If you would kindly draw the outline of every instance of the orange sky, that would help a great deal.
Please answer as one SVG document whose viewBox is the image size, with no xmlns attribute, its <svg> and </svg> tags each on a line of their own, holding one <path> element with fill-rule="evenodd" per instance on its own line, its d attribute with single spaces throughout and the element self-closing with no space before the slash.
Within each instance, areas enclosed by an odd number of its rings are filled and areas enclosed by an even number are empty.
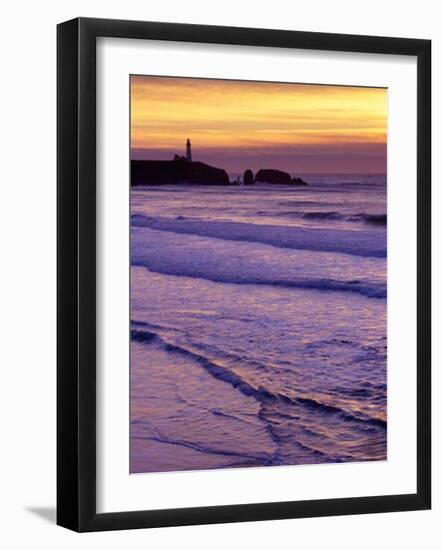
<svg viewBox="0 0 442 550">
<path fill-rule="evenodd" d="M 248 168 L 281 168 L 293 173 L 339 173 L 352 172 L 383 173 L 386 167 L 387 95 L 386 89 L 291 84 L 161 77 L 131 76 L 131 140 L 132 158 L 171 158 L 175 152 L 183 154 L 187 136 L 192 142 L 194 159 L 220 166 L 231 172 L 240 172 Z"/>
</svg>

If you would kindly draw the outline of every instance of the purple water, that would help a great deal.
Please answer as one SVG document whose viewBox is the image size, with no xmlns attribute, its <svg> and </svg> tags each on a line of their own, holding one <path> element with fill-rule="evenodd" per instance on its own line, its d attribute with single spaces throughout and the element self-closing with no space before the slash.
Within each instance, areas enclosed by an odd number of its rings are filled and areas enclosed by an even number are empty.
<svg viewBox="0 0 442 550">
<path fill-rule="evenodd" d="M 284 186 L 216 187 L 161 186 L 131 189 L 131 472 L 170 471 L 243 466 L 302 464 L 386 459 L 386 178 L 354 176 L 327 178 L 317 176 L 309 187 L 293 188 Z"/>
</svg>

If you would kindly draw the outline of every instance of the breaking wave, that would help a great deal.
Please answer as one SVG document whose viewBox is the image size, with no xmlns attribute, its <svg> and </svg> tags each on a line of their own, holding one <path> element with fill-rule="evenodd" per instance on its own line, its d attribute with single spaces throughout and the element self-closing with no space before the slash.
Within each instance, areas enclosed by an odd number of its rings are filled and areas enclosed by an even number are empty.
<svg viewBox="0 0 442 550">
<path fill-rule="evenodd" d="M 295 211 L 285 211 L 274 213 L 267 211 L 259 211 L 257 214 L 269 216 L 286 217 L 299 219 L 314 220 L 325 220 L 336 221 L 355 222 L 359 223 L 363 222 L 370 224 L 383 226 L 387 224 L 387 214 L 381 214 L 360 213 L 354 214 L 345 214 L 335 211 L 318 211 L 306 212 L 293 210 Z"/>
<path fill-rule="evenodd" d="M 359 256 L 386 258 L 386 237 L 385 232 L 359 231 L 332 229 L 293 227 L 236 222 L 211 221 L 182 218 L 151 217 L 140 214 L 133 214 L 131 218 L 131 225 L 137 227 L 145 227 L 156 230 L 184 234 L 195 235 L 225 240 L 251 242 L 271 245 L 277 247 L 304 250 L 336 252 Z"/>
<path fill-rule="evenodd" d="M 240 391 L 247 396 L 251 396 L 261 403 L 265 402 L 274 401 L 300 406 L 309 409 L 315 409 L 322 413 L 333 415 L 338 415 L 345 421 L 363 422 L 379 426 L 386 427 L 386 422 L 383 418 L 369 416 L 365 413 L 346 410 L 334 404 L 324 403 L 314 398 L 301 395 L 294 397 L 289 396 L 283 393 L 274 393 L 262 386 L 256 386 L 243 378 L 238 374 L 208 358 L 201 354 L 195 352 L 180 345 L 168 342 L 158 334 L 147 330 L 136 327 L 131 329 L 131 339 L 136 342 L 148 344 L 154 342 L 161 345 L 166 351 L 181 354 L 197 362 L 214 377 L 227 383 Z"/>
</svg>

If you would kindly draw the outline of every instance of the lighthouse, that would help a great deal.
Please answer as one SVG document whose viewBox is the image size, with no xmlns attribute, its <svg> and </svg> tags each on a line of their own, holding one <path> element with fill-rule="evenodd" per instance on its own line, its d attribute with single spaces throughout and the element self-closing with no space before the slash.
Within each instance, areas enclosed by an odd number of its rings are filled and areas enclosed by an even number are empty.
<svg viewBox="0 0 442 550">
<path fill-rule="evenodd" d="M 192 162 L 191 145 L 190 139 L 188 137 L 186 145 L 186 159 L 188 162 Z"/>
</svg>

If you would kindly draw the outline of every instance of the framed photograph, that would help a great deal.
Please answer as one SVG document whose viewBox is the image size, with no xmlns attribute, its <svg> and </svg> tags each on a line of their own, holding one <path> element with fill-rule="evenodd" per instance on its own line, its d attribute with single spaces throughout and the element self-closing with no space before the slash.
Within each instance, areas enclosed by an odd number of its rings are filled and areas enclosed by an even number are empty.
<svg viewBox="0 0 442 550">
<path fill-rule="evenodd" d="M 58 486 L 57 523 L 78 532 L 429 509 L 431 505 L 430 386 L 430 40 L 80 18 L 58 25 Z"/>
</svg>

